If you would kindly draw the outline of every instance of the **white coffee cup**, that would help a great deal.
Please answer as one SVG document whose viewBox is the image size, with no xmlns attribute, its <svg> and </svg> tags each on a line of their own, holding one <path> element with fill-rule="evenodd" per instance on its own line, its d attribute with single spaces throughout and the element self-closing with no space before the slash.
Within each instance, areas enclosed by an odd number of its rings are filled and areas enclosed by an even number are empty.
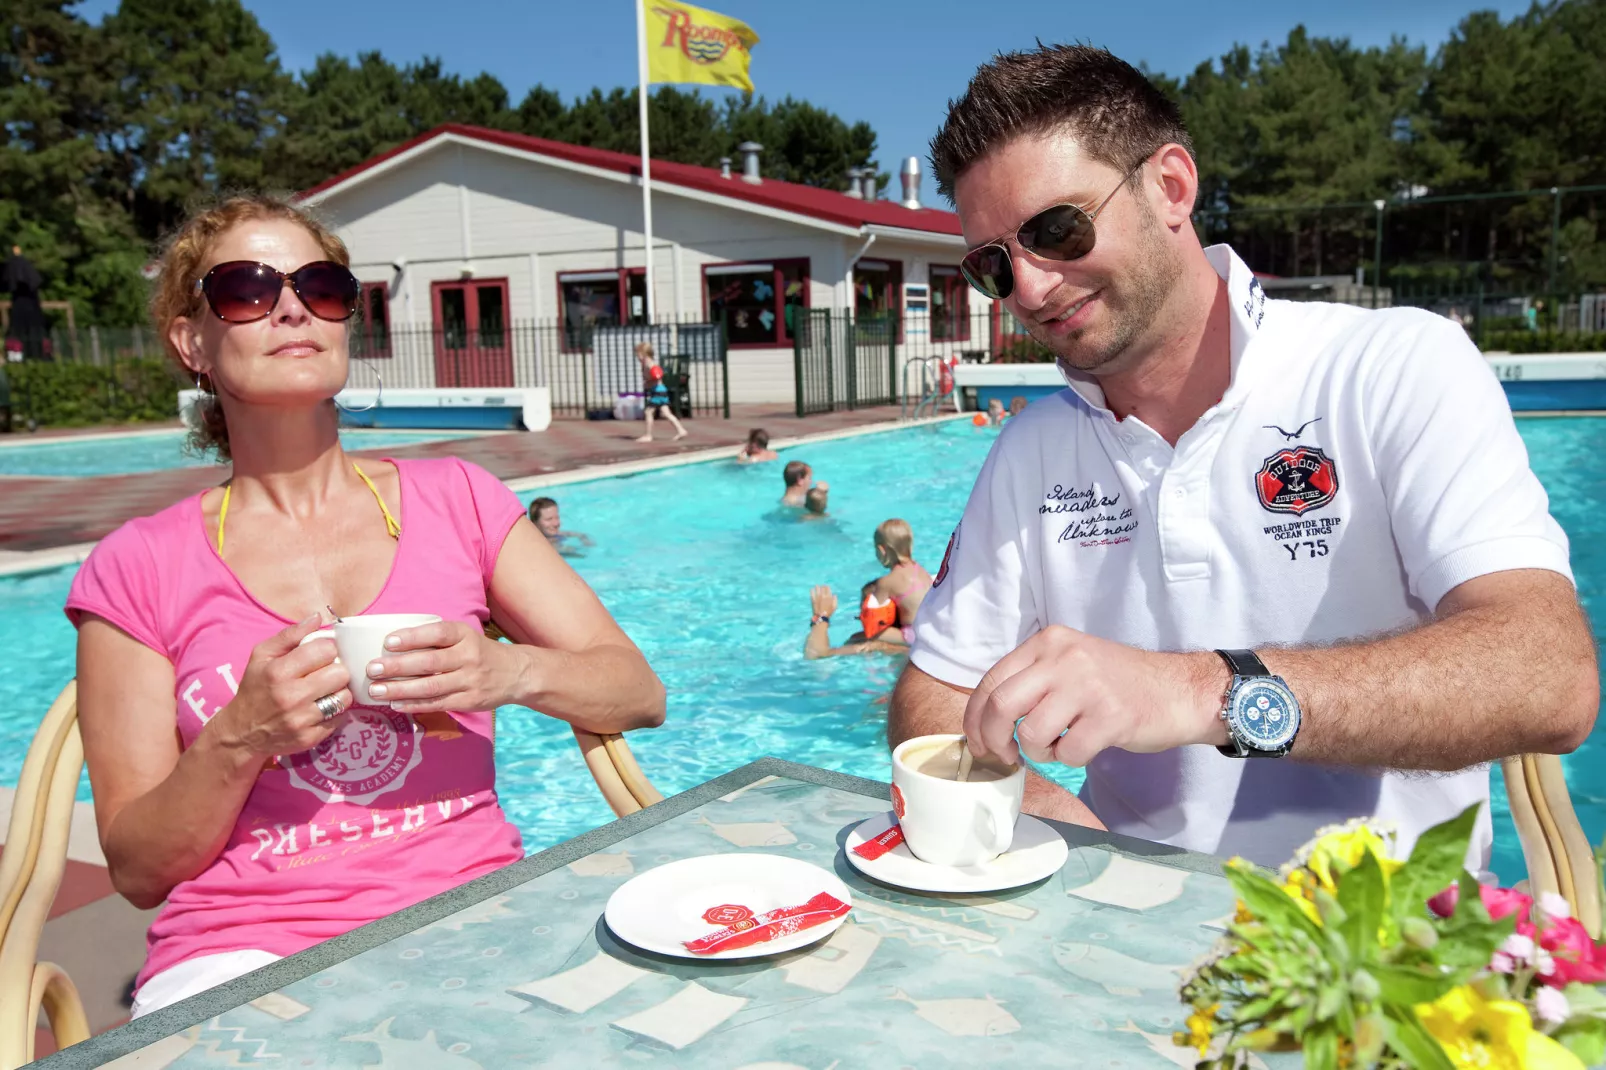
<svg viewBox="0 0 1606 1070">
<path fill-rule="evenodd" d="M 970 779 L 962 783 L 953 778 L 958 766 L 962 734 L 919 736 L 901 743 L 892 754 L 893 802 L 908 848 L 920 860 L 937 865 L 961 867 L 986 863 L 1010 848 L 1024 793 L 1025 766 L 1010 767 L 977 758 Z M 916 767 L 929 764 L 938 766 L 945 775 L 932 775 Z"/>
<path fill-rule="evenodd" d="M 332 626 L 320 629 L 303 638 L 302 645 L 317 638 L 331 638 L 336 642 L 339 662 L 347 666 L 351 676 L 349 687 L 357 705 L 389 705 L 373 699 L 368 690 L 370 681 L 366 671 L 369 664 L 386 653 L 384 641 L 390 634 L 405 629 L 442 621 L 440 616 L 429 614 L 368 614 L 341 618 Z"/>
</svg>

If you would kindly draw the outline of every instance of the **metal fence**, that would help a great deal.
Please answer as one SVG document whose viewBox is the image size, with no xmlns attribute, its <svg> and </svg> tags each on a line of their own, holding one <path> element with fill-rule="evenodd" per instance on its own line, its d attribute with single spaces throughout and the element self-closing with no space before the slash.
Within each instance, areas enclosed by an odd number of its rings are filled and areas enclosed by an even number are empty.
<svg viewBox="0 0 1606 1070">
<path fill-rule="evenodd" d="M 892 404 L 897 400 L 896 320 L 891 316 L 855 317 L 827 309 L 809 309 L 794 324 L 795 411 L 798 416 Z"/>
<path fill-rule="evenodd" d="M 641 392 L 645 383 L 634 350 L 639 343 L 650 343 L 663 368 L 675 410 L 682 416 L 730 415 L 726 333 L 722 323 L 696 322 L 620 326 L 546 321 L 380 330 L 365 327 L 353 331 L 351 385 L 364 389 L 382 381 L 387 388 L 477 387 L 548 387 L 554 414 L 578 416 L 611 414 L 620 395 Z M 150 327 L 81 327 L 75 330 L 54 328 L 41 356 L 47 359 L 109 367 L 122 360 L 163 357 L 163 347 Z"/>
</svg>

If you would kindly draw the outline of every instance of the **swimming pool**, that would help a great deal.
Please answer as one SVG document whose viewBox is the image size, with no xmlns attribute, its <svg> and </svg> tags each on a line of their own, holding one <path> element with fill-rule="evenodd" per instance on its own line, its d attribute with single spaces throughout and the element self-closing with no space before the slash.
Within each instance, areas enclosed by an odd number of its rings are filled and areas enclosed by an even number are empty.
<svg viewBox="0 0 1606 1070">
<path fill-rule="evenodd" d="M 825 582 L 848 594 L 877 571 L 870 544 L 875 524 L 900 515 L 914 526 L 916 555 L 933 568 L 996 432 L 954 422 L 783 450 L 783 460 L 805 458 L 831 486 L 830 522 L 804 525 L 775 514 L 780 464 L 743 467 L 721 462 L 536 490 L 560 500 L 565 528 L 589 533 L 599 545 L 573 563 L 641 647 L 669 689 L 669 721 L 662 729 L 632 735 L 631 745 L 656 785 L 669 795 L 767 753 L 878 780 L 886 778 L 883 699 L 895 680 L 897 664 L 880 656 L 807 662 L 801 654 L 811 584 Z M 0 677 L 0 784 L 14 784 L 27 741 L 49 701 L 73 670 L 73 633 L 60 610 L 72 574 L 67 569 L 0 582 L 0 646 L 11 664 Z M 564 725 L 510 706 L 498 718 L 498 772 L 503 805 L 524 834 L 526 850 L 538 850 L 611 819 Z M 1606 502 L 1606 419 L 1524 419 L 1520 425 L 1569 536 L 1585 602 L 1592 608 L 1606 590 L 1606 515 L 1594 503 Z M 1606 737 L 1605 727 L 1565 762 L 1585 831 L 1597 839 L 1606 824 L 1606 767 L 1595 761 Z M 1520 873 L 1520 856 L 1496 775 L 1496 872 Z M 1074 788 L 1081 772 L 1055 766 L 1055 778 Z M 832 637 L 846 639 L 849 623 L 839 618 Z"/>
<path fill-rule="evenodd" d="M 184 449 L 185 432 L 179 429 L 17 443 L 0 438 L 0 476 L 82 477 L 124 474 L 189 467 L 209 467 L 217 463 L 210 457 L 193 454 Z M 462 432 L 423 432 L 373 431 L 342 429 L 340 437 L 348 450 L 382 449 L 419 443 L 465 438 Z"/>
</svg>

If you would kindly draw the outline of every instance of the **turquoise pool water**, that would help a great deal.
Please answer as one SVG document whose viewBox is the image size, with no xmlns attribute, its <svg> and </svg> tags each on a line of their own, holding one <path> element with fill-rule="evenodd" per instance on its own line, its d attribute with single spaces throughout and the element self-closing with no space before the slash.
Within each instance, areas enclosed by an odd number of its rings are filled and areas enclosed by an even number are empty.
<svg viewBox="0 0 1606 1070">
<path fill-rule="evenodd" d="M 187 467 L 212 467 L 216 462 L 209 456 L 195 455 L 184 448 L 185 432 L 176 430 L 80 440 L 55 440 L 14 445 L 0 440 L 0 475 L 25 476 L 80 477 L 127 474 Z M 348 450 L 382 449 L 427 442 L 459 439 L 465 435 L 455 432 L 370 431 L 343 429 L 340 437 Z"/>
<path fill-rule="evenodd" d="M 885 780 L 884 699 L 897 675 L 893 660 L 875 657 L 806 661 L 801 654 L 811 584 L 826 582 L 847 593 L 876 572 L 870 534 L 881 519 L 902 515 L 915 529 L 917 557 L 934 568 L 995 432 L 960 422 L 785 450 L 783 459 L 805 458 L 832 487 L 830 522 L 803 525 L 773 510 L 780 488 L 780 464 L 748 467 L 717 463 L 552 488 L 567 529 L 589 533 L 599 545 L 573 563 L 642 648 L 669 688 L 669 722 L 663 729 L 633 734 L 632 746 L 658 787 L 671 794 L 765 754 Z M 14 784 L 31 730 L 73 667 L 73 632 L 60 611 L 72 571 L 0 581 L 0 646 L 11 663 L 0 677 L 0 784 Z M 498 766 L 503 805 L 523 832 L 527 851 L 543 848 L 611 819 L 565 726 L 511 706 L 498 717 Z M 1606 496 L 1606 419 L 1531 419 L 1520 424 L 1569 536 L 1585 602 L 1594 610 L 1606 590 Z M 1599 760 L 1606 727 L 1566 761 L 1579 814 L 1593 839 L 1606 827 L 1606 767 Z M 1496 775 L 1497 873 L 1517 874 L 1522 867 Z M 1079 783 L 1080 771 L 1057 768 L 1051 772 L 1069 787 Z M 851 628 L 840 619 L 833 638 L 844 639 Z"/>
</svg>

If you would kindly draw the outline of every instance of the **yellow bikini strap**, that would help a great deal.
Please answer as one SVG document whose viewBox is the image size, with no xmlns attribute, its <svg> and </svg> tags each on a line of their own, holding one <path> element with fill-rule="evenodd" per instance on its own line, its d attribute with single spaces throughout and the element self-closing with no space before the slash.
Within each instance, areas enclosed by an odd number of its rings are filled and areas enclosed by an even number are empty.
<svg viewBox="0 0 1606 1070">
<path fill-rule="evenodd" d="M 377 488 L 371 480 L 354 461 L 353 468 L 373 494 L 381 510 L 385 520 L 388 534 L 393 538 L 399 538 L 402 532 L 401 525 L 390 512 Z"/>
<path fill-rule="evenodd" d="M 374 496 L 382 512 L 386 523 L 387 533 L 393 538 L 399 538 L 402 531 L 401 525 L 389 510 L 376 486 L 354 461 L 353 468 Z M 217 532 L 217 553 L 221 558 L 224 548 L 224 533 L 226 516 L 231 496 L 232 484 L 225 484 L 224 494 L 220 507 Z"/>
<path fill-rule="evenodd" d="M 220 509 L 217 530 L 217 554 L 221 558 L 224 547 L 224 525 L 232 488 L 232 483 L 226 485 Z"/>
</svg>

